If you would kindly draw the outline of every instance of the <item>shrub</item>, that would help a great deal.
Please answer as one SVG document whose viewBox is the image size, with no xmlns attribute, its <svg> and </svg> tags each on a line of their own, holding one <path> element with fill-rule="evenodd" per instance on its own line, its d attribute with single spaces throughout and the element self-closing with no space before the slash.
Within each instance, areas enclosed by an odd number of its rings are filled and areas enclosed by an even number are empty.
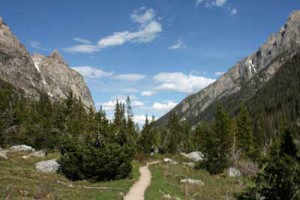
<svg viewBox="0 0 300 200">
<path fill-rule="evenodd" d="M 122 146 L 118 144 L 112 143 L 92 145 L 80 142 L 72 142 L 68 141 L 70 142 L 65 143 L 61 149 L 61 158 L 59 162 L 61 165 L 60 171 L 68 178 L 72 180 L 76 180 L 91 179 L 99 181 L 106 180 L 120 179 L 130 177 L 132 170 L 132 164 L 133 152 L 131 148 L 127 146 Z"/>
</svg>

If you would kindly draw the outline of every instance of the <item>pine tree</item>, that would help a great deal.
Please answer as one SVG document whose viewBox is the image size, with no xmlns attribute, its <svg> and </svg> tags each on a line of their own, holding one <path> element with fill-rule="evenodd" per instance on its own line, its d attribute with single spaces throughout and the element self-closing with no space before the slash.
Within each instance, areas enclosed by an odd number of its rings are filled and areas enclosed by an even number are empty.
<svg viewBox="0 0 300 200">
<path fill-rule="evenodd" d="M 261 171 L 256 178 L 256 186 L 248 188 L 246 191 L 239 195 L 238 199 L 243 200 L 250 200 L 260 198 L 258 199 L 273 200 L 293 200 L 300 199 L 300 186 L 300 147 L 298 142 L 300 138 L 300 128 L 296 125 L 286 130 L 283 136 L 281 143 L 278 145 L 275 143 L 272 148 L 272 151 L 269 157 L 265 166 Z"/>
<path fill-rule="evenodd" d="M 228 115 L 223 109 L 220 105 L 217 108 L 215 120 L 214 125 L 212 132 L 208 138 L 205 139 L 207 139 L 206 144 L 206 148 L 205 148 L 207 152 L 205 152 L 206 158 L 207 159 L 205 165 L 206 169 L 212 174 L 222 173 L 224 169 L 228 167 L 229 163 L 229 159 L 228 159 L 232 145 L 232 140 L 230 137 L 230 120 Z"/>
<path fill-rule="evenodd" d="M 249 114 L 248 109 L 244 106 L 242 106 L 240 110 L 240 114 L 237 121 L 238 129 L 237 138 L 238 136 L 238 148 L 242 150 L 243 153 L 247 156 L 251 156 L 252 153 L 254 148 L 253 142 L 254 138 L 253 137 L 252 124 L 252 120 Z"/>
<path fill-rule="evenodd" d="M 166 144 L 165 144 L 167 152 L 172 153 L 177 153 L 183 150 L 184 142 L 183 129 L 177 116 L 175 113 L 172 113 L 168 121 L 167 128 L 168 132 L 166 140 Z"/>
</svg>

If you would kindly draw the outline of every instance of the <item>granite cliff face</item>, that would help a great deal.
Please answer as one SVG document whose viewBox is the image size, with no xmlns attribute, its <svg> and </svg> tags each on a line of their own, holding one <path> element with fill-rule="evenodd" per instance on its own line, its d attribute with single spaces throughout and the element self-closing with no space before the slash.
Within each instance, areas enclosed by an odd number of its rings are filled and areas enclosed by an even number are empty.
<svg viewBox="0 0 300 200">
<path fill-rule="evenodd" d="M 254 94 L 257 89 L 258 89 L 270 80 L 281 66 L 295 54 L 300 51 L 300 11 L 294 11 L 289 17 L 285 26 L 281 28 L 277 34 L 271 35 L 267 42 L 263 45 L 254 53 L 240 61 L 216 81 L 212 84 L 197 93 L 190 96 L 185 99 L 172 110 L 157 121 L 158 126 L 166 123 L 169 117 L 170 113 L 176 113 L 182 121 L 187 120 L 195 127 L 201 120 L 202 114 L 210 105 L 219 100 L 239 92 L 244 84 L 253 88 L 251 94 L 247 95 L 249 97 Z"/>
<path fill-rule="evenodd" d="M 45 92 L 51 99 L 56 101 L 66 98 L 68 94 L 72 91 L 74 95 L 82 100 L 83 104 L 87 107 L 91 107 L 95 109 L 91 94 L 82 76 L 77 72 L 69 67 L 67 63 L 63 59 L 59 52 L 55 51 L 48 57 L 36 54 L 32 56 L 29 53 L 26 49 L 12 33 L 7 25 L 3 21 L 0 17 L 0 79 L 1 79 L 11 84 L 18 89 L 21 89 L 27 97 L 38 99 L 40 92 Z"/>
<path fill-rule="evenodd" d="M 55 50 L 51 55 L 47 57 L 42 55 L 36 54 L 32 56 L 36 69 L 40 72 L 45 90 L 50 97 L 57 100 L 66 98 L 70 91 L 77 97 L 81 99 L 84 105 L 88 107 L 93 107 L 94 109 L 94 104 L 89 90 L 87 86 L 84 81 L 83 77 L 76 71 L 70 68 L 66 62 L 63 59 L 59 52 Z"/>
<path fill-rule="evenodd" d="M 0 78 L 10 83 L 17 88 L 22 88 L 26 96 L 35 97 L 38 95 L 37 89 L 43 86 L 41 79 L 41 74 L 35 69 L 34 64 L 29 53 L 25 48 L 12 33 L 9 28 L 3 22 L 1 17 L 0 19 Z"/>
</svg>

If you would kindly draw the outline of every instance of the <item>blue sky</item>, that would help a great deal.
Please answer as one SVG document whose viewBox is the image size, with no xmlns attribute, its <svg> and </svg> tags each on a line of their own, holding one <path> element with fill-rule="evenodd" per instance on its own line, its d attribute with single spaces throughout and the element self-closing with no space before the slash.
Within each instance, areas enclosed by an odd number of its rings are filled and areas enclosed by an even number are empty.
<svg viewBox="0 0 300 200">
<path fill-rule="evenodd" d="M 271 33 L 276 33 L 285 22 L 289 14 L 294 10 L 300 9 L 300 0 L 132 0 L 128 1 L 120 0 L 63 0 L 1 0 L 0 15 L 31 53 L 50 54 L 54 49 L 58 49 L 70 66 L 82 73 L 91 90 L 95 102 L 97 106 L 103 105 L 110 117 L 115 99 L 123 100 L 127 95 L 131 96 L 135 116 L 137 121 L 142 122 L 146 113 L 157 117 L 161 116 L 187 96 L 198 91 L 212 82 L 222 73 L 226 71 L 242 58 L 255 51 L 259 46 L 265 42 Z"/>
</svg>

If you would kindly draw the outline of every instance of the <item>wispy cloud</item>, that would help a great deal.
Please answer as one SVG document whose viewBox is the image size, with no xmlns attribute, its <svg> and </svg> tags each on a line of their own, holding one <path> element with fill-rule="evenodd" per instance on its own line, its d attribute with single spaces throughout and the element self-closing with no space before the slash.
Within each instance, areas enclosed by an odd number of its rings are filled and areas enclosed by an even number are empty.
<svg viewBox="0 0 300 200">
<path fill-rule="evenodd" d="M 146 119 L 146 116 L 144 115 L 137 115 L 133 117 L 133 120 L 134 122 L 139 124 L 140 125 L 144 124 Z"/>
<path fill-rule="evenodd" d="M 226 72 L 215 72 L 215 76 L 220 76 L 224 74 Z"/>
<path fill-rule="evenodd" d="M 72 53 L 91 53 L 98 52 L 102 49 L 108 48 L 109 47 L 120 46 L 124 44 L 129 42 L 134 43 L 147 43 L 151 42 L 163 31 L 161 23 L 158 20 L 155 11 L 152 9 L 147 9 L 143 7 L 133 11 L 131 15 L 132 20 L 139 25 L 138 29 L 135 31 L 129 31 L 127 30 L 114 33 L 99 40 L 97 44 L 92 45 L 89 40 L 78 38 L 73 39 L 84 44 L 72 46 L 64 49 L 65 52 Z"/>
<path fill-rule="evenodd" d="M 152 106 L 152 108 L 156 110 L 157 111 L 163 111 L 165 112 L 170 110 L 176 106 L 178 104 L 172 101 L 167 101 L 165 102 L 161 102 L 163 103 L 158 102 L 154 102 Z"/>
<path fill-rule="evenodd" d="M 80 66 L 76 67 L 73 67 L 73 69 L 77 71 L 82 75 L 87 78 L 92 78 L 92 79 L 104 77 L 110 77 L 114 74 L 111 72 L 106 72 L 100 69 L 95 68 L 88 66 Z"/>
<path fill-rule="evenodd" d="M 206 8 L 207 7 L 211 7 L 213 6 L 217 7 L 221 7 L 225 4 L 227 0 L 196 0 L 195 5 L 195 7 L 199 6 L 200 4 L 204 4 Z"/>
<path fill-rule="evenodd" d="M 163 73 L 163 72 L 154 76 L 153 79 L 156 83 L 159 83 L 159 85 L 155 87 L 155 90 L 176 91 L 174 92 L 188 93 L 188 94 L 196 92 L 202 89 L 215 81 L 215 79 L 207 78 L 208 77 L 199 76 L 191 74 L 185 74 L 181 72 L 167 73 Z"/>
<path fill-rule="evenodd" d="M 179 39 L 176 40 L 178 41 L 174 42 L 176 43 L 172 45 L 168 48 L 174 50 L 185 48 L 186 46 L 183 41 L 179 38 Z"/>
<path fill-rule="evenodd" d="M 153 96 L 155 93 L 155 91 L 143 91 L 142 93 L 141 91 L 141 96 Z"/>
<path fill-rule="evenodd" d="M 37 41 L 29 41 L 30 48 L 31 47 L 35 49 L 44 51 L 48 51 L 48 49 L 41 47 L 41 43 Z"/>
<path fill-rule="evenodd" d="M 106 111 L 110 111 L 114 110 L 117 102 L 126 104 L 126 99 L 120 98 L 112 98 L 112 100 L 105 102 L 95 104 L 98 105 L 102 106 L 102 108 Z M 132 100 L 131 103 L 132 108 L 141 108 L 145 106 L 144 102 L 137 100 Z"/>
<path fill-rule="evenodd" d="M 78 45 L 62 49 L 66 52 L 69 53 L 93 53 L 98 52 L 100 51 L 99 47 L 95 45 L 90 45 L 85 44 L 81 45 Z"/>
<path fill-rule="evenodd" d="M 138 81 L 142 80 L 146 78 L 146 76 L 141 74 L 120 74 L 115 76 L 112 78 L 118 80 L 123 81 Z"/>
<path fill-rule="evenodd" d="M 73 38 L 73 40 L 78 42 L 81 43 L 85 44 L 89 44 L 93 43 L 89 40 L 77 37 Z"/>
<path fill-rule="evenodd" d="M 235 8 L 230 8 L 232 7 L 228 8 L 229 14 L 232 15 L 236 15 L 238 12 L 239 11 Z"/>
</svg>

